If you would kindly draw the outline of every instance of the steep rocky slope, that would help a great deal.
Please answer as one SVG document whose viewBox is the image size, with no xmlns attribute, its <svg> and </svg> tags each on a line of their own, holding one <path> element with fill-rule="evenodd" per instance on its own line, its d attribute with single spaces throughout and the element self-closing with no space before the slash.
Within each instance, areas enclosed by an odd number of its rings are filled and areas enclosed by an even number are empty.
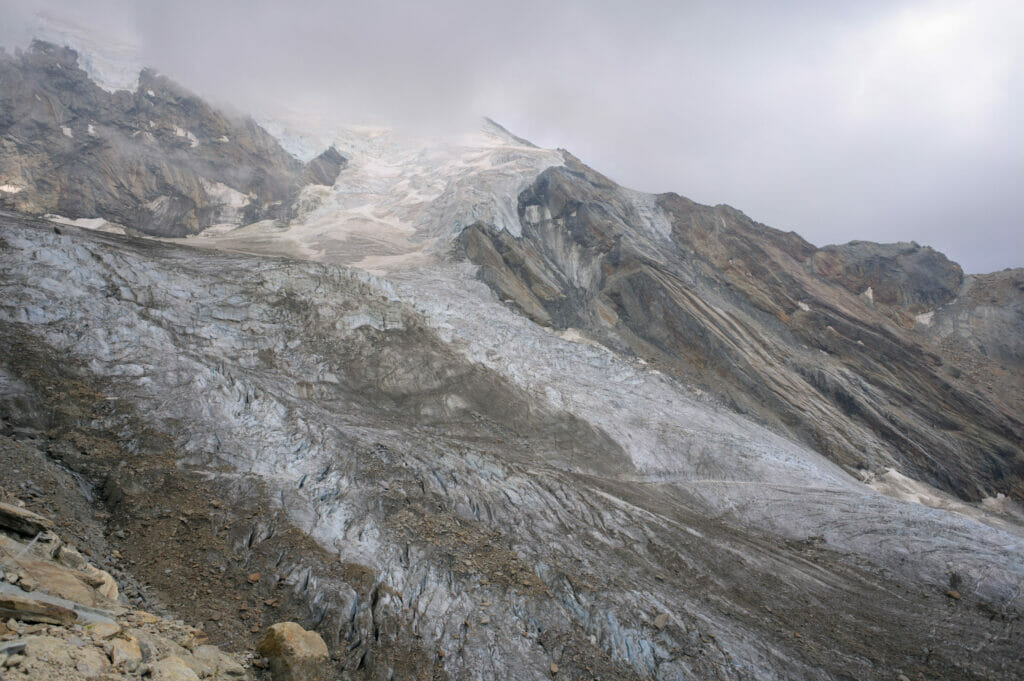
<svg viewBox="0 0 1024 681">
<path fill-rule="evenodd" d="M 461 233 L 461 248 L 489 285 L 536 321 L 562 329 L 576 326 L 615 350 L 629 353 L 720 396 L 727 404 L 803 441 L 851 470 L 895 466 L 909 475 L 973 501 L 1000 493 L 1024 499 L 1024 424 L 1011 391 L 1003 401 L 981 392 L 979 376 L 954 369 L 929 337 L 912 333 L 913 316 L 955 301 L 963 278 L 960 268 L 935 251 L 912 244 L 885 245 L 858 243 L 818 249 L 798 237 L 757 224 L 733 208 L 701 206 L 674 194 L 641 200 L 569 157 L 565 167 L 548 169 L 519 198 L 521 236 L 481 223 Z M 1021 319 L 1012 304 L 1002 304 L 1002 331 L 1021 332 Z M 990 342 L 991 332 L 980 331 L 981 343 Z"/>
<path fill-rule="evenodd" d="M 948 358 L 953 373 L 966 372 L 978 377 L 986 398 L 994 402 L 1005 401 L 1017 414 L 1024 413 L 1024 329 L 1024 267 L 987 274 L 965 276 L 957 296 L 948 304 L 915 317 L 915 331 L 924 336 Z"/>
<path fill-rule="evenodd" d="M 245 224 L 264 219 L 286 219 L 294 214 L 293 199 L 304 183 L 332 184 L 345 160 L 336 150 L 329 150 L 305 167 L 281 148 L 277 141 L 250 120 L 226 116 L 167 79 L 147 69 L 140 74 L 137 90 L 108 92 L 97 86 L 79 66 L 75 51 L 37 40 L 20 56 L 0 55 L 0 206 L 32 214 L 52 213 L 70 218 L 98 218 L 148 234 L 178 236 L 195 233 L 215 224 Z"/>
</svg>

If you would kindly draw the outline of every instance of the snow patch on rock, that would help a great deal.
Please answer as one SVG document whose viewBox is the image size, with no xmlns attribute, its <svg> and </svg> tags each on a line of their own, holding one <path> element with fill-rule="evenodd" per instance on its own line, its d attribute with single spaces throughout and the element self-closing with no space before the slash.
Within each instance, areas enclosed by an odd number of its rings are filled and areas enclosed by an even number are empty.
<svg viewBox="0 0 1024 681">
<path fill-rule="evenodd" d="M 199 142 L 195 135 L 190 131 L 184 129 L 178 126 L 175 126 L 175 135 L 179 137 L 183 137 L 189 139 L 190 147 L 193 148 L 199 146 Z"/>
<path fill-rule="evenodd" d="M 51 214 L 46 214 L 45 219 L 62 224 L 102 232 L 118 234 L 125 234 L 125 230 L 123 226 L 106 220 L 102 218 L 76 218 L 74 219 L 59 215 Z"/>
<path fill-rule="evenodd" d="M 240 209 L 245 207 L 250 202 L 251 197 L 220 182 L 211 182 L 202 177 L 201 181 L 203 188 L 213 201 L 227 207 L 234 209 Z"/>
<path fill-rule="evenodd" d="M 655 195 L 623 188 L 622 191 L 631 199 L 641 226 L 648 235 L 659 237 L 664 240 L 672 240 L 672 226 L 665 212 L 657 203 L 657 199 Z"/>
</svg>

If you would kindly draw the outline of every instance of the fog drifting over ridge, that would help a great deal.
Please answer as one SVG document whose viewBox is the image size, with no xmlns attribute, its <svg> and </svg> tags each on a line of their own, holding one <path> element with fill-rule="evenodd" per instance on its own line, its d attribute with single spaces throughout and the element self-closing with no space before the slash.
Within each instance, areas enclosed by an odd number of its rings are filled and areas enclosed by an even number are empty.
<svg viewBox="0 0 1024 681">
<path fill-rule="evenodd" d="M 122 0 L 25 2 L 1 0 L 0 44 L 12 48 L 26 45 L 41 12 L 137 47 L 139 59 L 219 104 L 258 115 L 300 120 L 323 128 L 350 122 L 379 122 L 425 134 L 462 133 L 485 114 L 540 146 L 565 148 L 619 183 L 650 192 L 674 191 L 704 203 L 730 203 L 765 224 L 797 232 L 817 245 L 860 239 L 886 242 L 911 239 L 940 249 L 971 273 L 1024 265 L 1024 137 L 1019 124 L 1024 93 L 1024 9 L 1015 2 L 864 2 L 850 8 L 796 1 L 780 8 L 754 2 L 684 3 L 522 2 L 491 4 L 452 0 L 437 2 L 221 2 L 135 3 Z"/>
</svg>

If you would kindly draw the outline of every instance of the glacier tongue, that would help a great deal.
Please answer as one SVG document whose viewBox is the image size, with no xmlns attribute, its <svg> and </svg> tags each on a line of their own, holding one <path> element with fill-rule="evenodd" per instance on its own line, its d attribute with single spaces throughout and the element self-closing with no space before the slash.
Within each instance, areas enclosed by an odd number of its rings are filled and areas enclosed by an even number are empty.
<svg viewBox="0 0 1024 681">
<path fill-rule="evenodd" d="M 632 465 L 648 480 L 741 481 L 850 490 L 861 486 L 831 462 L 719 406 L 661 373 L 624 361 L 603 347 L 566 340 L 500 304 L 486 286 L 474 279 L 471 266 L 434 265 L 428 270 L 409 270 L 391 274 L 400 298 L 422 312 L 441 337 L 463 351 L 468 359 L 502 374 L 554 408 L 568 411 L 605 429 L 630 456 Z"/>
<path fill-rule="evenodd" d="M 552 408 L 572 414 L 608 433 L 629 457 L 635 472 L 618 474 L 618 480 L 672 485 L 683 496 L 754 527 L 793 539 L 821 534 L 831 545 L 881 563 L 911 580 L 936 581 L 953 568 L 994 578 L 984 586 L 992 598 L 1004 599 L 1024 576 L 1024 568 L 1014 556 L 1024 555 L 1024 536 L 1009 527 L 1011 534 L 980 524 L 969 516 L 946 512 L 885 496 L 859 481 L 822 456 L 714 403 L 707 397 L 649 368 L 626 362 L 602 347 L 566 340 L 500 304 L 488 288 L 473 278 L 473 267 L 433 265 L 429 270 L 407 270 L 391 274 L 399 297 L 417 309 L 440 336 L 467 357 L 515 383 Z M 865 528 L 883 526 L 897 516 L 902 525 L 899 535 L 865 534 Z M 585 461 L 576 470 L 588 473 Z"/>
</svg>

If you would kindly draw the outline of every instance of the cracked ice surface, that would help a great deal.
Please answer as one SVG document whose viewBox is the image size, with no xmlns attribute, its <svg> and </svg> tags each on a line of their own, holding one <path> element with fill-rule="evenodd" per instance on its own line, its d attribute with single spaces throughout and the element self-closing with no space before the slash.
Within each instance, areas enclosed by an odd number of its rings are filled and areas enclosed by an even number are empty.
<svg viewBox="0 0 1024 681">
<path fill-rule="evenodd" d="M 635 367 L 603 348 L 566 340 L 497 303 L 489 289 L 472 277 L 473 268 L 435 264 L 429 271 L 404 271 L 392 275 L 400 297 L 422 312 L 445 339 L 461 348 L 468 358 L 505 375 L 555 408 L 566 410 L 602 427 L 629 453 L 632 463 L 644 479 L 748 481 L 854 490 L 856 483 L 832 462 L 739 416 L 718 407 L 658 372 Z"/>
</svg>

